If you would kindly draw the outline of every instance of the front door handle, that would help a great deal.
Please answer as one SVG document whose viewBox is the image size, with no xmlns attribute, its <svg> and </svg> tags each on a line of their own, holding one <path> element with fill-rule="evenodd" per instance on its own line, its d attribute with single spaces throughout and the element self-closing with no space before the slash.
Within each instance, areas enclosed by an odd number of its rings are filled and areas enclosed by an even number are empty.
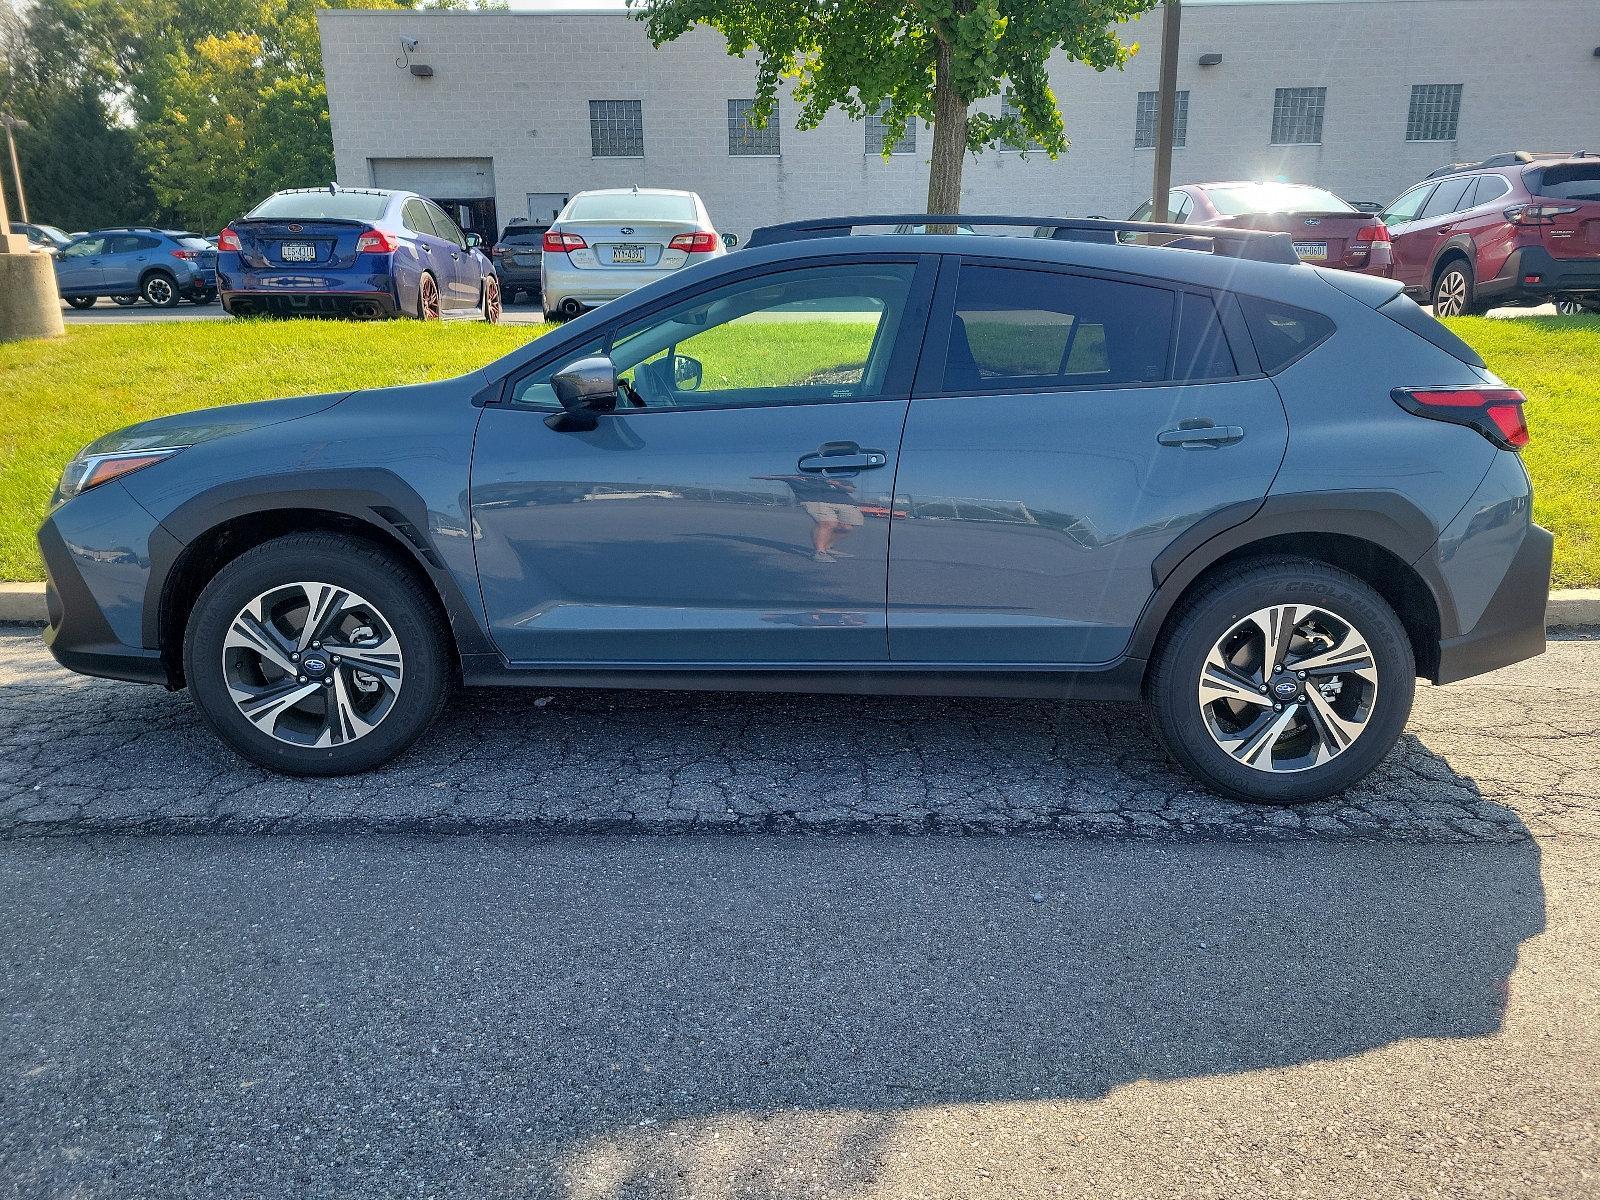
<svg viewBox="0 0 1600 1200">
<path fill-rule="evenodd" d="M 832 475 L 884 467 L 887 462 L 887 453 L 881 450 L 863 449 L 853 442 L 836 442 L 825 444 L 815 452 L 801 456 L 796 466 L 803 472 Z"/>
<path fill-rule="evenodd" d="M 1179 428 L 1162 431 L 1157 436 L 1158 443 L 1164 446 L 1175 446 L 1196 449 L 1212 448 L 1234 444 L 1242 439 L 1245 431 L 1240 426 L 1217 426 L 1207 419 L 1182 422 Z"/>
</svg>

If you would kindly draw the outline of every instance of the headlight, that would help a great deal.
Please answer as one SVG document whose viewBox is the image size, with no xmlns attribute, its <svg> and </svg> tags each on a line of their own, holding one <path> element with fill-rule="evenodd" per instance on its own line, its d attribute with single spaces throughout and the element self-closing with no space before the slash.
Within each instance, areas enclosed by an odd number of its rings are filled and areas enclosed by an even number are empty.
<svg viewBox="0 0 1600 1200">
<path fill-rule="evenodd" d="M 64 470 L 58 489 L 59 495 L 64 501 L 95 487 L 168 458 L 185 448 L 180 446 L 78 456 L 73 459 Z"/>
</svg>

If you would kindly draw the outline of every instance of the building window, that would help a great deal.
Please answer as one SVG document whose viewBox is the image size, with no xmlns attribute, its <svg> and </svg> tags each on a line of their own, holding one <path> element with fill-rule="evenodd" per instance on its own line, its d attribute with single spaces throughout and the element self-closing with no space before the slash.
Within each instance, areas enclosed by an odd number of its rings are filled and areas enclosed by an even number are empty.
<svg viewBox="0 0 1600 1200">
<path fill-rule="evenodd" d="M 1275 145 L 1320 144 L 1322 140 L 1323 123 L 1326 95 L 1326 87 L 1276 88 L 1274 101 L 1271 142 Z"/>
<path fill-rule="evenodd" d="M 775 101 L 765 128 L 757 128 L 751 121 L 755 100 L 728 100 L 727 105 L 728 131 L 728 154 L 736 156 L 780 156 L 779 117 L 778 105 Z"/>
<path fill-rule="evenodd" d="M 1014 93 L 1008 92 L 1003 96 L 1001 114 L 1002 118 L 1013 118 L 1021 119 L 1021 112 L 1015 101 Z M 1028 151 L 1037 151 L 1045 149 L 1042 144 L 1029 138 L 1025 146 L 1020 148 L 1006 145 L 999 147 L 1002 151 L 1008 150 L 1013 151 L 1020 149 Z"/>
<path fill-rule="evenodd" d="M 1136 115 L 1135 148 L 1154 148 L 1157 142 L 1159 95 L 1156 91 L 1143 91 L 1138 93 Z M 1174 147 L 1186 146 L 1186 132 L 1189 98 L 1189 90 L 1178 90 L 1175 95 L 1174 132 Z"/>
<path fill-rule="evenodd" d="M 1463 84 L 1420 84 L 1412 86 L 1405 140 L 1415 142 L 1456 140 Z"/>
<path fill-rule="evenodd" d="M 890 104 L 886 101 L 867 114 L 865 154 L 870 155 L 880 155 L 887 149 L 890 154 L 914 154 L 916 150 L 916 132 L 914 120 L 908 123 L 902 137 L 890 146 L 886 146 L 887 129 L 882 119 Z"/>
<path fill-rule="evenodd" d="M 593 157 L 643 157 L 642 101 L 636 100 L 589 100 L 592 152 Z"/>
</svg>

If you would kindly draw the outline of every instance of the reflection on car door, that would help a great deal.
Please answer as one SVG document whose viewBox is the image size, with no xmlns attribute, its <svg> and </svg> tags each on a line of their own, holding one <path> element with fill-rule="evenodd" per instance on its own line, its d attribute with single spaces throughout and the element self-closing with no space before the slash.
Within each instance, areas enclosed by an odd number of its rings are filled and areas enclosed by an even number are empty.
<svg viewBox="0 0 1600 1200">
<path fill-rule="evenodd" d="M 1275 386 L 1255 373 L 1253 359 L 1236 361 L 1214 296 L 1124 280 L 966 259 L 953 283 L 943 274 L 901 447 L 889 581 L 890 658 L 897 662 L 1097 664 L 1121 655 L 1152 590 L 1152 561 L 1185 529 L 1217 510 L 1263 498 L 1286 450 L 1287 423 Z"/>
<path fill-rule="evenodd" d="M 610 662 L 639 664 L 881 662 L 886 658 L 885 593 L 893 474 L 932 269 L 908 255 L 811 265 L 722 284 L 607 332 L 594 344 L 566 349 L 510 386 L 509 400 L 485 408 L 476 441 L 470 497 L 481 591 L 493 638 L 513 663 Z M 590 432 L 556 432 L 544 420 L 557 406 L 549 379 L 560 367 L 608 348 L 626 384 L 620 407 Z"/>
</svg>

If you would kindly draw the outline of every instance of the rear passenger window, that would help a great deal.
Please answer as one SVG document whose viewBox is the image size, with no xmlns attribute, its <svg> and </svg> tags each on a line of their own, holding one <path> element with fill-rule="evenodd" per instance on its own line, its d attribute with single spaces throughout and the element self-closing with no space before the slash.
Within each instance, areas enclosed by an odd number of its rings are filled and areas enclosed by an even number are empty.
<svg viewBox="0 0 1600 1200">
<path fill-rule="evenodd" d="M 942 390 L 949 392 L 1004 392 L 1071 386 L 1111 386 L 1164 381 L 1173 322 L 1175 294 L 1165 289 L 1069 274 L 966 264 L 961 270 L 947 348 Z"/>
<path fill-rule="evenodd" d="M 1240 295 L 1238 299 L 1242 309 L 1263 370 L 1270 374 L 1297 360 L 1329 337 L 1335 328 L 1331 320 L 1320 314 L 1278 302 Z"/>
<path fill-rule="evenodd" d="M 1475 184 L 1475 177 L 1469 177 L 1447 180 L 1441 183 L 1430 198 L 1419 215 L 1420 220 L 1453 213 L 1465 207 L 1465 198 L 1469 190 Z"/>
<path fill-rule="evenodd" d="M 1174 379 L 1181 381 L 1196 381 L 1231 378 L 1238 374 L 1237 366 L 1223 330 L 1215 304 L 1208 296 L 1185 294 L 1181 299 L 1178 341 L 1174 369 Z"/>
</svg>

